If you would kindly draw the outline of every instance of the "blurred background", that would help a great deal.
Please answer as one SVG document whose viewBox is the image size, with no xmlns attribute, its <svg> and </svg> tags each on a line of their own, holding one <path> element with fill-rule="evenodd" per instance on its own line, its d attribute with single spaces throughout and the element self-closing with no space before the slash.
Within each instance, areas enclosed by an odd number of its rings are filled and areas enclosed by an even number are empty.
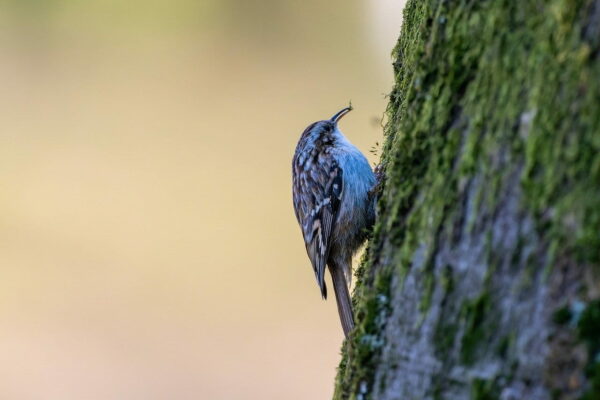
<svg viewBox="0 0 600 400">
<path fill-rule="evenodd" d="M 375 162 L 368 150 L 383 138 L 380 123 L 392 81 L 390 53 L 399 32 L 403 1 L 373 0 L 300 1 L 264 0 L 0 0 L 0 350 L 0 399 L 326 399 L 331 397 L 343 337 L 334 300 L 322 302 L 293 212 L 291 198 L 291 158 L 300 133 L 312 121 L 328 118 L 351 100 L 356 109 L 341 122 L 342 131 Z"/>
</svg>

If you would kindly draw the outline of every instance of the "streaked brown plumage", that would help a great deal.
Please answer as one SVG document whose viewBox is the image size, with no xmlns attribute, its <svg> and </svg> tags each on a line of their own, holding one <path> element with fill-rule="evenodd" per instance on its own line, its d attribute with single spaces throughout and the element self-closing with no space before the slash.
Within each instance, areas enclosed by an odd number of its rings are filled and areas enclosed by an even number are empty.
<svg viewBox="0 0 600 400">
<path fill-rule="evenodd" d="M 373 197 L 370 193 L 375 184 L 375 177 L 364 155 L 344 137 L 337 127 L 338 120 L 352 109 L 348 107 L 340 111 L 329 120 L 315 122 L 305 129 L 298 143 L 292 164 L 293 182 L 293 198 L 296 217 L 301 228 L 307 251 L 323 298 L 327 298 L 327 289 L 324 278 L 326 264 L 331 274 L 342 326 L 346 335 L 350 332 L 354 325 L 350 296 L 348 288 L 351 280 L 351 264 L 352 256 L 364 241 L 366 237 L 366 231 L 373 223 L 375 215 Z"/>
</svg>

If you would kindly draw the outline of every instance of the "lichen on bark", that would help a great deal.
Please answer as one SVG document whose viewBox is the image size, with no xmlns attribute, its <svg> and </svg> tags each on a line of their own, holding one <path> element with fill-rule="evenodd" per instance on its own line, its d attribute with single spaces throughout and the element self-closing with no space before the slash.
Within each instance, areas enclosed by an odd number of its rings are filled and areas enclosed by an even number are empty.
<svg viewBox="0 0 600 400">
<path fill-rule="evenodd" d="M 344 346 L 336 383 L 335 399 L 600 399 L 600 228 L 600 0 L 493 1 L 408 0 L 401 35 L 392 56 L 396 82 L 389 99 L 382 161 L 387 177 L 378 207 L 378 220 L 359 270 L 354 297 L 357 327 Z"/>
</svg>

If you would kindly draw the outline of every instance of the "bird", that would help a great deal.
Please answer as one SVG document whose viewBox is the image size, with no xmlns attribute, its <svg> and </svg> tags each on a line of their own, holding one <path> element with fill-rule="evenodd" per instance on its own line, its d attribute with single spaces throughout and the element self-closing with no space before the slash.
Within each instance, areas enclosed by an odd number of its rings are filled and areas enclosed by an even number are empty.
<svg viewBox="0 0 600 400">
<path fill-rule="evenodd" d="M 353 109 L 351 104 L 328 119 L 312 123 L 303 132 L 296 147 L 292 161 L 292 184 L 293 204 L 296 218 L 300 226 L 308 255 L 323 299 L 327 299 L 327 287 L 325 281 L 325 267 L 327 266 L 331 275 L 340 319 L 345 336 L 348 337 L 354 325 L 351 297 L 349 291 L 352 275 L 352 257 L 364 242 L 374 223 L 376 214 L 375 209 L 376 197 L 372 194 L 377 185 L 377 179 L 365 155 L 347 139 L 338 127 L 339 121 Z"/>
</svg>

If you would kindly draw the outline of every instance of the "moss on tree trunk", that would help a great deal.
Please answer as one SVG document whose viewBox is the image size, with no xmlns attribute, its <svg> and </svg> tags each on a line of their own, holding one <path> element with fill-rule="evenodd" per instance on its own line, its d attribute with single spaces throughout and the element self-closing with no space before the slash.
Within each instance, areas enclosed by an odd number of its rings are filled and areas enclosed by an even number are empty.
<svg viewBox="0 0 600 400">
<path fill-rule="evenodd" d="M 600 399 L 600 114 L 600 0 L 509 1 L 408 0 L 402 32 L 393 54 L 396 84 L 390 95 L 382 161 L 387 177 L 379 205 L 378 221 L 361 266 L 354 298 L 358 326 L 345 344 L 336 384 L 335 399 L 534 399 Z"/>
</svg>

